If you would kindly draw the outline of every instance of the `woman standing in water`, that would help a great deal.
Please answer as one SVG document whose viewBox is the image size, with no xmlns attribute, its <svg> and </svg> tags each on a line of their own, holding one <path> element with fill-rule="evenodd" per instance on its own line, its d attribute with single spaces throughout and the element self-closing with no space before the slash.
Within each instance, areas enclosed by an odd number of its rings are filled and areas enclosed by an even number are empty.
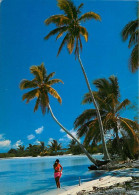
<svg viewBox="0 0 139 195">
<path fill-rule="evenodd" d="M 61 178 L 63 168 L 60 164 L 58 159 L 57 158 L 53 166 L 54 168 L 54 177 L 56 182 L 57 188 L 60 188 L 60 176 Z"/>
</svg>

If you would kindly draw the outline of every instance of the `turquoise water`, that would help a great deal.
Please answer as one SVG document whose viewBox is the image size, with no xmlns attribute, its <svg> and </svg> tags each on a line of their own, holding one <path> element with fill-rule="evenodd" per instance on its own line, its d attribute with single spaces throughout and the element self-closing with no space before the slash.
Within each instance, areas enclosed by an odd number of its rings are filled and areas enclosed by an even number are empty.
<svg viewBox="0 0 139 195">
<path fill-rule="evenodd" d="M 56 189 L 55 181 L 53 175 L 53 165 L 54 161 L 58 158 L 60 162 L 63 167 L 63 173 L 61 179 L 61 186 L 64 191 L 70 186 L 74 185 L 78 185 L 79 181 L 79 177 L 81 178 L 81 182 L 89 181 L 105 175 L 112 174 L 111 172 L 101 171 L 88 171 L 88 167 L 91 163 L 86 156 L 82 155 L 80 156 L 66 156 L 44 157 L 38 157 L 34 158 L 32 157 L 24 158 L 4 159 L 0 160 L 0 195 L 36 195 L 47 194 L 45 195 L 53 194 L 57 194 L 52 190 Z M 116 175 L 134 176 L 134 175 L 139 177 L 139 169 L 126 169 L 128 170 L 116 171 Z M 96 158 L 101 160 L 102 156 L 101 155 L 97 155 Z"/>
<path fill-rule="evenodd" d="M 88 166 L 92 163 L 88 160 L 86 156 L 80 155 L 82 156 L 73 156 L 43 157 L 33 158 L 35 157 L 23 158 L 6 159 L 0 160 L 0 195 L 28 195 L 32 194 L 35 195 L 39 195 L 45 193 L 47 194 L 52 190 L 56 188 L 55 181 L 53 175 L 53 164 L 56 159 L 59 158 L 60 162 L 63 167 L 63 174 L 61 178 L 61 185 L 63 188 L 69 186 L 73 185 L 77 185 L 79 182 L 79 177 L 81 178 L 81 182 L 86 181 L 88 181 L 99 176 L 101 174 L 96 171 L 92 172 L 88 170 Z M 97 156 L 97 159 L 101 159 L 101 156 Z"/>
</svg>

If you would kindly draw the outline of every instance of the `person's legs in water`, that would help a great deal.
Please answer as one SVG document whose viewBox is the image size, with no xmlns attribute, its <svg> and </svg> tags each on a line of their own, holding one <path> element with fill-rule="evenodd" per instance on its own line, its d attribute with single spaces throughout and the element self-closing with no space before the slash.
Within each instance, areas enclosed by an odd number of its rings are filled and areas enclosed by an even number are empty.
<svg viewBox="0 0 139 195">
<path fill-rule="evenodd" d="M 60 188 L 60 177 L 56 177 L 55 179 L 57 187 L 58 188 Z"/>
<path fill-rule="evenodd" d="M 58 177 L 58 185 L 60 189 L 60 177 Z"/>
</svg>

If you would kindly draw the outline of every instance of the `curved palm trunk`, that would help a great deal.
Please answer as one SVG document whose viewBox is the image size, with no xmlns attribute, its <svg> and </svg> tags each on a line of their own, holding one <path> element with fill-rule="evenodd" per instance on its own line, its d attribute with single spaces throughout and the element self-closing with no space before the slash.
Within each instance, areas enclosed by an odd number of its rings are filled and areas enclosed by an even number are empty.
<svg viewBox="0 0 139 195">
<path fill-rule="evenodd" d="M 96 102 L 91 89 L 86 73 L 81 60 L 80 58 L 80 54 L 78 54 L 78 59 L 81 66 L 82 71 L 84 75 L 87 85 L 87 86 L 89 90 L 89 92 L 91 96 L 93 102 L 96 109 L 97 116 L 99 124 L 100 131 L 103 148 L 104 158 L 106 160 L 110 160 L 110 156 L 109 156 L 108 152 L 104 138 L 104 133 L 103 126 L 99 110 Z"/>
<path fill-rule="evenodd" d="M 63 126 L 56 118 L 54 115 L 50 106 L 50 103 L 49 106 L 48 105 L 51 114 L 53 118 L 60 127 L 71 137 L 72 137 L 73 140 L 78 143 L 78 144 L 82 150 L 86 155 L 92 163 L 93 163 L 97 166 L 98 166 L 96 161 L 87 151 L 83 146 L 78 140 L 79 139 L 77 139 L 64 127 Z"/>
</svg>

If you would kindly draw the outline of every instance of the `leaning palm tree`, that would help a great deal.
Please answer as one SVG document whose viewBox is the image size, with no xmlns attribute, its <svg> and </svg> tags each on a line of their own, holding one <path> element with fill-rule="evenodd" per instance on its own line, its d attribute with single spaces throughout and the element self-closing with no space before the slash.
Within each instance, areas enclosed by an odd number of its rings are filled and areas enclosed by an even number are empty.
<svg viewBox="0 0 139 195">
<path fill-rule="evenodd" d="M 138 16 L 139 12 L 139 6 L 138 9 L 137 19 L 128 23 L 124 28 L 122 31 L 122 35 L 123 41 L 125 41 L 130 37 L 129 41 L 128 48 L 132 48 L 130 47 L 134 46 L 133 50 L 132 50 L 129 62 L 129 67 L 132 72 L 132 73 L 136 72 L 139 66 L 139 62 L 138 53 L 139 52 L 138 48 L 139 44 L 138 45 L 139 37 L 139 17 L 138 19 L 139 15 Z"/>
<path fill-rule="evenodd" d="M 57 56 L 60 53 L 64 45 L 67 45 L 68 50 L 71 55 L 74 49 L 75 57 L 76 59 L 77 57 L 79 62 L 85 78 L 92 100 L 96 109 L 97 114 L 99 122 L 99 126 L 101 134 L 101 137 L 103 145 L 104 157 L 105 159 L 109 159 L 109 156 L 105 142 L 104 137 L 103 127 L 99 110 L 96 102 L 92 93 L 92 92 L 86 73 L 80 57 L 80 50 L 82 50 L 82 45 L 81 36 L 83 36 L 87 42 L 88 40 L 88 33 L 86 28 L 82 26 L 81 27 L 81 22 L 86 22 L 84 21 L 92 19 L 98 20 L 100 21 L 101 19 L 99 15 L 93 12 L 88 12 L 82 15 L 81 14 L 81 8 L 83 7 L 83 3 L 76 7 L 71 0 L 57 0 L 58 4 L 58 6 L 63 12 L 64 10 L 64 14 L 60 14 L 51 16 L 45 20 L 45 24 L 48 25 L 52 23 L 56 24 L 57 28 L 56 28 L 48 33 L 48 35 L 46 35 L 44 39 L 46 40 L 50 38 L 51 36 L 56 35 L 57 35 L 56 40 L 65 34 L 65 35 L 61 44 L 58 51 Z"/>
<path fill-rule="evenodd" d="M 115 136 L 117 141 L 117 145 L 120 146 L 119 139 L 119 132 L 123 137 L 127 141 L 132 140 L 131 145 L 132 143 L 132 149 L 133 153 L 136 153 L 138 149 L 139 143 L 139 141 L 135 133 L 139 126 L 136 122 L 131 120 L 127 118 L 121 117 L 121 113 L 126 107 L 126 106 L 130 104 L 130 100 L 126 99 L 121 102 L 120 101 L 120 93 L 118 81 L 116 77 L 112 76 L 108 79 L 110 80 L 104 79 L 98 79 L 93 82 L 97 88 L 98 90 L 97 92 L 93 92 L 99 106 L 100 111 L 102 118 L 105 133 L 113 129 L 114 135 Z M 88 109 L 83 112 L 80 116 L 76 118 L 74 125 L 78 130 L 78 136 L 80 137 L 85 136 L 84 143 L 87 146 L 90 142 L 95 143 L 100 142 L 100 133 L 98 130 L 98 120 L 95 109 Z M 88 93 L 84 95 L 83 103 L 91 103 L 92 100 L 89 93 Z"/>
<path fill-rule="evenodd" d="M 26 100 L 26 103 L 29 103 L 29 101 L 35 98 L 36 98 L 36 104 L 35 102 L 34 112 L 38 110 L 38 109 L 40 105 L 43 114 L 47 113 L 46 112 L 46 108 L 50 112 L 53 118 L 60 127 L 74 140 L 78 143 L 82 150 L 90 160 L 92 162 L 96 165 L 97 165 L 97 161 L 91 156 L 79 141 L 79 140 L 74 137 L 57 119 L 53 113 L 49 101 L 49 94 L 51 95 L 58 100 L 59 103 L 62 103 L 62 100 L 60 96 L 54 88 L 52 88 L 52 85 L 60 82 L 63 83 L 62 80 L 58 79 L 51 79 L 54 75 L 55 73 L 53 72 L 48 75 L 43 63 L 39 66 L 31 66 L 30 70 L 33 75 L 34 75 L 34 79 L 32 80 L 23 79 L 20 84 L 20 89 L 29 89 L 31 88 L 32 90 L 24 94 L 22 98 L 24 100 Z"/>
</svg>

